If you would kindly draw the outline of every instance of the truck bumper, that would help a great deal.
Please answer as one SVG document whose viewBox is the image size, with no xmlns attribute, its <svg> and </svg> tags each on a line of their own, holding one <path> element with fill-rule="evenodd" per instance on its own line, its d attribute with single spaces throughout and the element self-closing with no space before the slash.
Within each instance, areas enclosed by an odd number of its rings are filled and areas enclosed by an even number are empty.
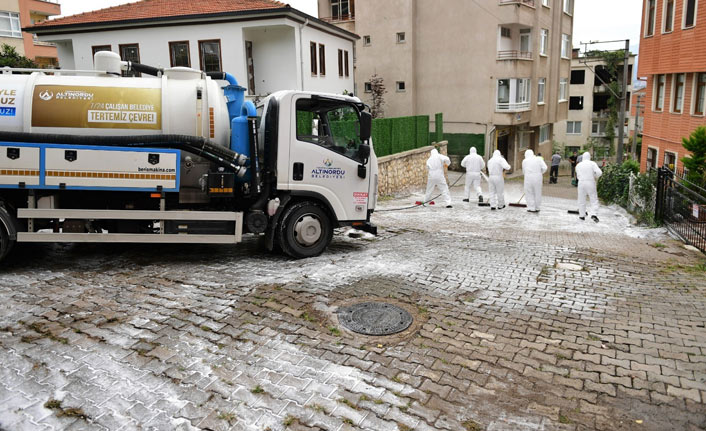
<svg viewBox="0 0 706 431">
<path fill-rule="evenodd" d="M 360 226 L 356 226 L 357 229 L 370 233 L 376 236 L 377 236 L 377 232 L 378 230 L 377 226 L 368 221 L 366 221 Z"/>
</svg>

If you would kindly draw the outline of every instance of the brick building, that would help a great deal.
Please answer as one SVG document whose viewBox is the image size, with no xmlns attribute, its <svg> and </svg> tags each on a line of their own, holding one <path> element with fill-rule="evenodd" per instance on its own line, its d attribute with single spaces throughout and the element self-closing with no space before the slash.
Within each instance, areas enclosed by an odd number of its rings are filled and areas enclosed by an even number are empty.
<svg viewBox="0 0 706 431">
<path fill-rule="evenodd" d="M 642 147 L 641 169 L 665 166 L 678 170 L 684 169 L 680 158 L 688 154 L 681 144 L 681 138 L 689 135 L 696 127 L 706 125 L 706 48 L 706 0 L 644 0 L 638 72 L 639 76 L 647 78 L 646 96 L 644 100 L 645 112 Z"/>
</svg>

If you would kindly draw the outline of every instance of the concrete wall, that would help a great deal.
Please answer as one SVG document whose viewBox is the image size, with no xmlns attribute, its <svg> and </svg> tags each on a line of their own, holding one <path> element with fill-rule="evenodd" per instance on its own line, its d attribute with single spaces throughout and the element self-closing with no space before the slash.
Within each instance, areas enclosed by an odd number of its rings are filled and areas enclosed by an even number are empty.
<svg viewBox="0 0 706 431">
<path fill-rule="evenodd" d="M 435 146 L 428 146 L 379 158 L 378 163 L 378 195 L 381 196 L 424 190 L 427 182 L 427 175 L 426 160 L 429 158 L 430 152 Z M 447 142 L 443 141 L 435 145 L 439 148 L 441 154 L 447 155 Z"/>
</svg>

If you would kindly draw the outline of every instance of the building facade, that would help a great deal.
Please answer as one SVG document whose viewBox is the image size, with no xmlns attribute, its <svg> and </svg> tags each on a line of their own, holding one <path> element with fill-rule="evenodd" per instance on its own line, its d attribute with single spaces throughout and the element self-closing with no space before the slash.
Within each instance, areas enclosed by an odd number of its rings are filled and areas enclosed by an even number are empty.
<svg viewBox="0 0 706 431">
<path fill-rule="evenodd" d="M 61 66 L 66 69 L 93 70 L 93 56 L 97 51 L 108 50 L 118 53 L 122 59 L 158 67 L 190 66 L 207 72 L 220 71 L 232 73 L 251 96 L 264 96 L 276 91 L 293 89 L 341 94 L 353 92 L 352 50 L 357 36 L 276 1 L 264 0 L 234 0 L 227 2 L 200 0 L 181 2 L 170 0 L 152 0 L 148 2 L 132 3 L 46 22 L 29 28 L 42 40 L 57 44 Z"/>
<path fill-rule="evenodd" d="M 498 147 L 515 169 L 521 165 L 524 150 L 529 148 L 545 153 L 551 152 L 553 123 L 565 119 L 568 111 L 568 82 L 570 70 L 573 0 L 487 0 L 481 3 L 462 0 L 387 0 L 383 2 L 371 0 L 318 0 L 320 18 L 359 34 L 355 52 L 356 92 L 367 103 L 371 102 L 371 78 L 374 74 L 382 78 L 388 92 L 384 95 L 386 116 L 431 115 L 441 111 L 444 115 L 444 131 L 454 133 L 478 133 L 486 136 L 486 155 Z"/>
<path fill-rule="evenodd" d="M 641 36 L 638 75 L 647 81 L 646 94 L 644 100 L 645 110 L 642 144 L 641 170 L 665 166 L 677 170 L 683 170 L 681 158 L 689 154 L 682 146 L 681 138 L 688 136 L 696 127 L 706 125 L 706 13 L 706 2 L 702 0 L 643 0 Z"/>
<path fill-rule="evenodd" d="M 32 33 L 24 32 L 24 28 L 43 21 L 52 16 L 60 15 L 60 6 L 57 0 L 0 0 L 0 44 L 4 43 L 14 47 L 18 53 L 35 61 L 41 67 L 55 67 L 58 61 L 57 49 L 53 44 L 38 40 Z"/>
<path fill-rule="evenodd" d="M 607 158 L 616 151 L 618 131 L 617 126 L 613 131 L 615 139 L 611 142 L 607 139 L 609 110 L 608 104 L 611 94 L 606 85 L 615 81 L 622 82 L 622 61 L 619 67 L 619 76 L 610 76 L 606 68 L 606 63 L 600 56 L 581 56 L 576 49 L 571 64 L 571 73 L 569 83 L 569 108 L 567 120 L 557 123 L 554 138 L 558 144 L 564 147 L 566 154 L 591 148 L 595 159 Z M 631 132 L 635 126 L 635 118 L 631 110 L 632 92 L 630 91 L 635 55 L 631 55 L 628 65 L 628 88 L 626 105 L 623 142 L 626 153 L 630 154 Z"/>
</svg>

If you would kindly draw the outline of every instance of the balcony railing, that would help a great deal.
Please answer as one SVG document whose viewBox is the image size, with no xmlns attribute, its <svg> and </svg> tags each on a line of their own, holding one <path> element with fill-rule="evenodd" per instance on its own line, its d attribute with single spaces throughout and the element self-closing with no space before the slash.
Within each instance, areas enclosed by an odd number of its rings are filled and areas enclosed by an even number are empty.
<svg viewBox="0 0 706 431">
<path fill-rule="evenodd" d="M 535 1 L 533 0 L 499 0 L 499 4 L 501 5 L 512 4 L 523 4 L 531 7 L 535 7 Z"/>
<path fill-rule="evenodd" d="M 354 21 L 356 17 L 352 14 L 348 14 L 346 15 L 342 15 L 334 17 L 320 17 L 319 19 L 323 21 L 331 23 L 333 22 L 337 22 Z"/>
<path fill-rule="evenodd" d="M 501 112 L 516 112 L 527 111 L 531 109 L 531 102 L 504 103 L 496 102 L 496 111 Z"/>
<path fill-rule="evenodd" d="M 497 57 L 498 60 L 514 60 L 518 59 L 527 60 L 532 60 L 532 52 L 527 51 L 509 50 L 499 51 L 498 50 Z"/>
</svg>

